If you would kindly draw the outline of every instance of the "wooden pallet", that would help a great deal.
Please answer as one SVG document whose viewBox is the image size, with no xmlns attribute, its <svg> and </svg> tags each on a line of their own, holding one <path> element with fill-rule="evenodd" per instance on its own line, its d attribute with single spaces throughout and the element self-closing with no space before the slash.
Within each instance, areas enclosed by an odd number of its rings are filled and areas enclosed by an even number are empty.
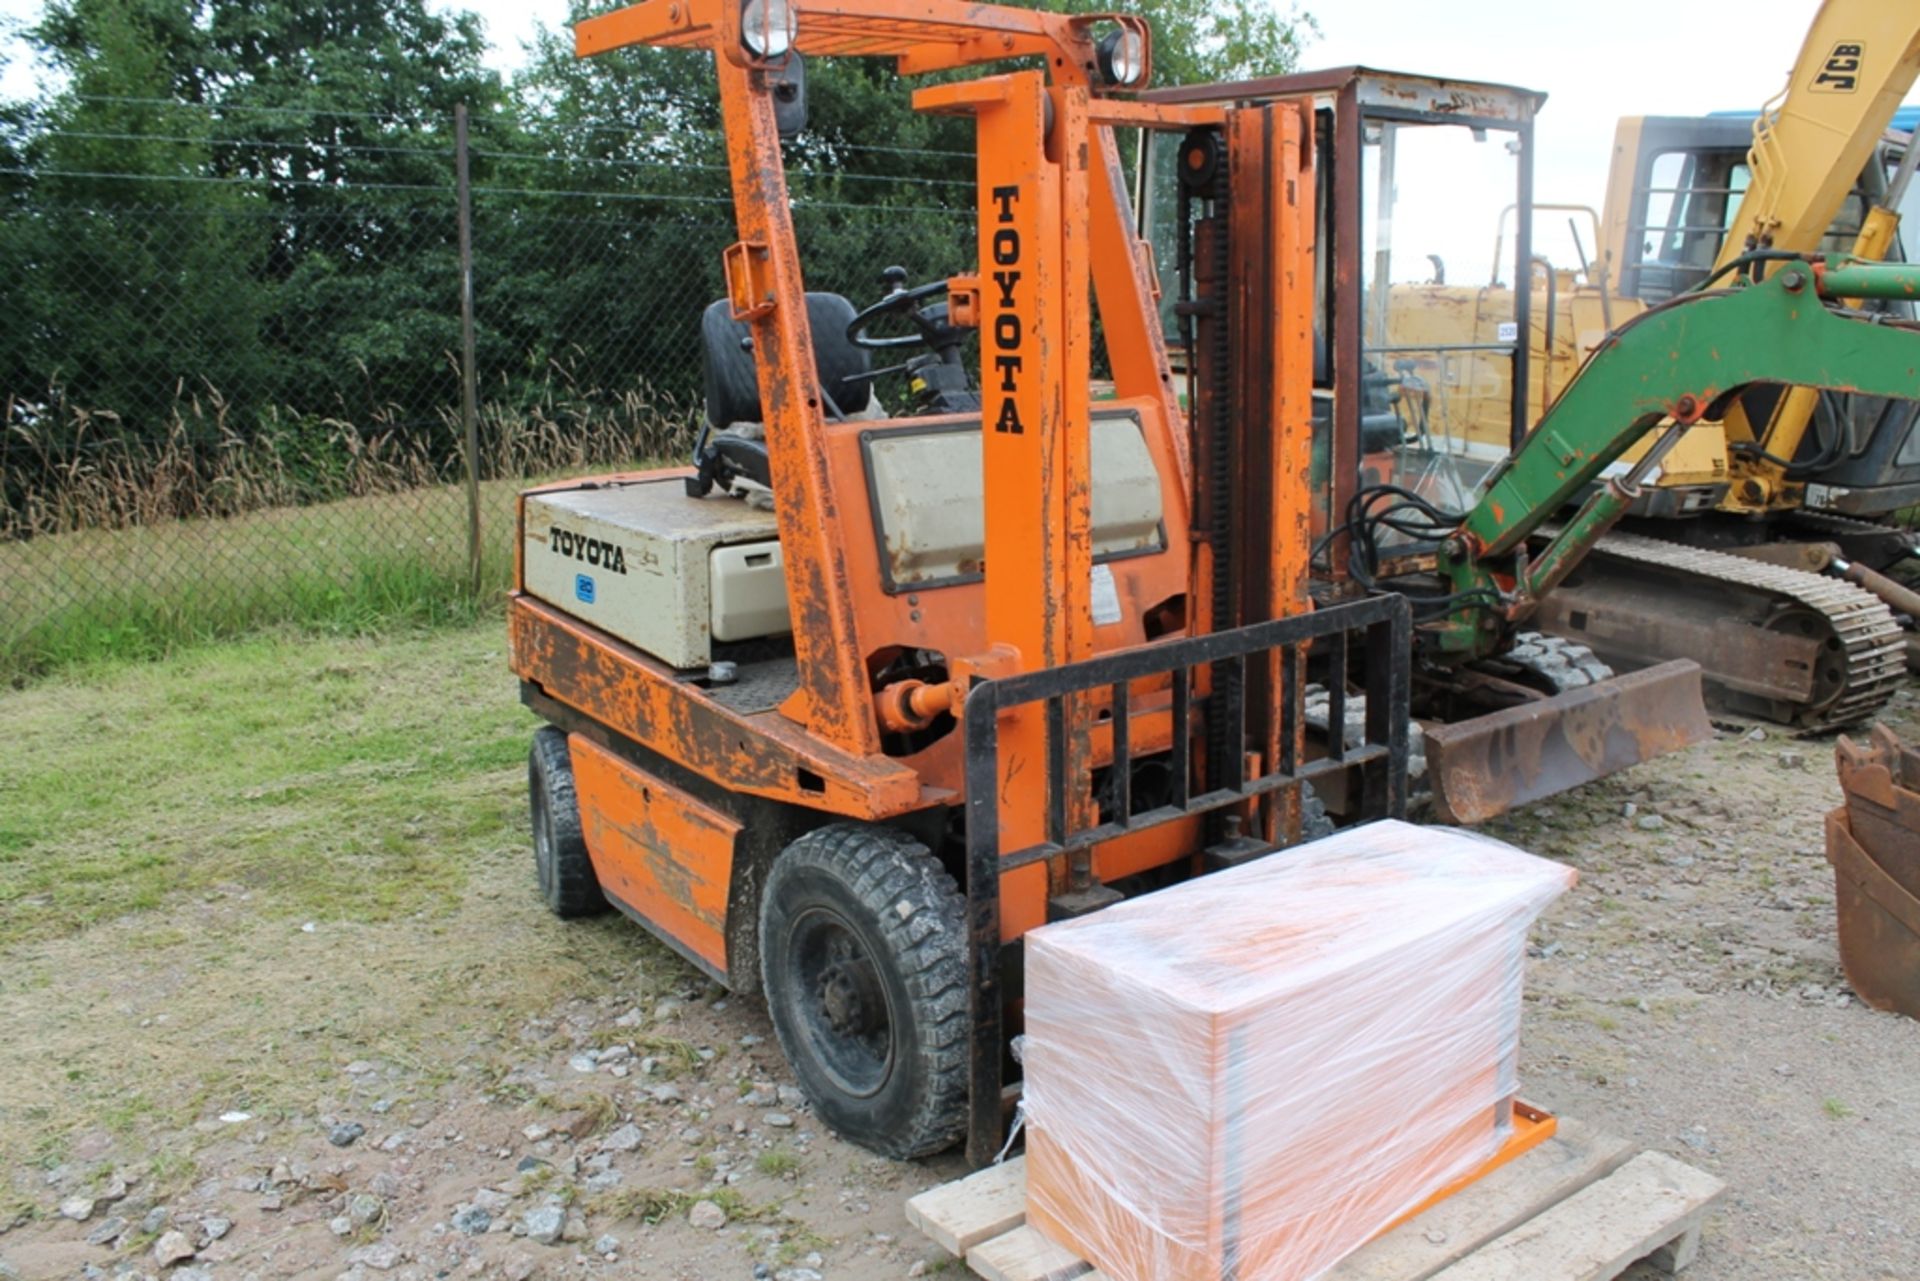
<svg viewBox="0 0 1920 1281">
<path fill-rule="evenodd" d="M 1633 1151 L 1628 1143 L 1561 1119 L 1556 1137 L 1362 1247 L 1326 1274 L 1326 1281 L 1609 1281 L 1643 1259 L 1668 1274 L 1685 1268 L 1697 1253 L 1704 1215 L 1725 1189 L 1719 1180 L 1660 1153 Z M 905 1207 L 909 1222 L 988 1281 L 1107 1281 L 1104 1274 L 1025 1223 L 1025 1158 L 1017 1158 L 915 1196 Z"/>
</svg>

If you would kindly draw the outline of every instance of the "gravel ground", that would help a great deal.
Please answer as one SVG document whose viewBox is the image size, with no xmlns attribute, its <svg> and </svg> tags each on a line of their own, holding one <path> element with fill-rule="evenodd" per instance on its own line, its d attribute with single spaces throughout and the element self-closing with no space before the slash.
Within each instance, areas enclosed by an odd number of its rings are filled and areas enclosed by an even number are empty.
<svg viewBox="0 0 1920 1281">
<path fill-rule="evenodd" d="M 256 1277 L 616 1277 L 870 1281 L 956 1271 L 903 1220 L 905 1198 L 962 1172 L 955 1157 L 908 1165 L 876 1159 L 823 1133 L 793 1089 L 757 1002 L 729 999 L 623 922 L 565 925 L 539 913 L 521 853 L 486 858 L 451 918 L 330 925 L 289 940 L 286 923 L 259 921 L 241 896 L 208 895 L 170 918 L 189 943 L 149 952 L 138 915 L 9 953 L 0 1010 L 19 1077 L 0 1076 L 0 1089 L 58 1091 L 60 1080 L 124 1072 L 129 1098 L 181 1097 L 193 1121 L 161 1130 L 101 1117 L 18 1165 L 0 1214 L 0 1277 L 167 1275 L 178 1281 Z M 1920 1278 L 1920 1025 L 1867 1009 L 1850 994 L 1838 967 L 1820 817 L 1839 800 L 1828 743 L 1729 722 L 1711 744 L 1492 824 L 1491 832 L 1579 868 L 1583 881 L 1541 920 L 1534 942 L 1522 1059 L 1526 1097 L 1713 1172 L 1730 1186 L 1691 1274 L 1698 1281 Z M 263 1074 L 310 1037 L 331 1036 L 319 1066 L 251 1096 L 194 1088 L 201 1052 L 255 1057 Z M 462 1008 L 418 1037 L 357 1032 L 356 1008 L 411 1009 Z M 1920 740 L 1920 700 L 1909 688 L 1888 720 Z M 501 997 L 520 982 L 551 994 L 531 1012 Z M 223 1023 L 239 982 L 263 998 Z M 52 983 L 66 1008 L 27 997 Z M 432 969 L 440 985 L 417 998 L 418 973 Z M 201 1001 L 210 973 L 229 985 Z M 487 786 L 518 787 L 511 770 Z"/>
</svg>

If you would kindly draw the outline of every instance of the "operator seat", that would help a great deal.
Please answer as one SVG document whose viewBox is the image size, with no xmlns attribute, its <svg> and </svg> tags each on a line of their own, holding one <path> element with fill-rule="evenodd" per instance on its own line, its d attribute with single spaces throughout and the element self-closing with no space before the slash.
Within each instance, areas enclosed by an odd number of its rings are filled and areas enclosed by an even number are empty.
<svg viewBox="0 0 1920 1281">
<path fill-rule="evenodd" d="M 1404 443 L 1405 428 L 1393 405 L 1391 383 L 1375 359 L 1367 358 L 1363 364 L 1361 382 L 1360 453 L 1366 455 L 1393 449 Z M 1332 363 L 1330 345 L 1324 328 L 1316 323 L 1313 328 L 1313 384 L 1316 389 L 1330 390 L 1332 386 Z M 1326 397 L 1315 396 L 1312 405 L 1312 425 L 1317 439 L 1325 441 L 1332 425 L 1332 401 Z"/>
<path fill-rule="evenodd" d="M 737 423 L 759 423 L 763 418 L 749 324 L 733 318 L 730 301 L 722 298 L 705 309 L 701 324 L 706 418 L 715 430 Z M 848 299 L 836 293 L 809 292 L 805 296 L 819 381 L 829 400 L 828 417 L 839 419 L 866 410 L 872 393 L 869 352 L 848 340 L 847 328 L 857 312 Z"/>
</svg>

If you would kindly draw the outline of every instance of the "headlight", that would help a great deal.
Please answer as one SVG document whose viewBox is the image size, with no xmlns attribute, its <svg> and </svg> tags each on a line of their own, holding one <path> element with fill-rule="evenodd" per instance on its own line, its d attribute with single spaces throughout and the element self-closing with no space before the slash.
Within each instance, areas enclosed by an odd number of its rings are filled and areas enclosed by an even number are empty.
<svg viewBox="0 0 1920 1281">
<path fill-rule="evenodd" d="M 742 40 L 748 51 L 758 58 L 769 59 L 784 57 L 792 48 L 797 32 L 797 16 L 790 0 L 747 0 L 742 9 Z"/>
<path fill-rule="evenodd" d="M 1124 27 L 1117 28 L 1101 38 L 1097 46 L 1098 67 L 1102 77 L 1108 84 L 1121 87 L 1130 87 L 1139 83 L 1143 77 L 1145 68 L 1145 46 L 1143 38 L 1137 30 Z"/>
</svg>

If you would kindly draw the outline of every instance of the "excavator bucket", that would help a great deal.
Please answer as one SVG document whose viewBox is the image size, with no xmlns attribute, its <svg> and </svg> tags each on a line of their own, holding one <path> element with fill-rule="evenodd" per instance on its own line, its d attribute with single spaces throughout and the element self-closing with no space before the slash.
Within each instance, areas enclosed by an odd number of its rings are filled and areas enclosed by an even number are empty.
<svg viewBox="0 0 1920 1281">
<path fill-rule="evenodd" d="M 1712 737 L 1704 704 L 1699 665 L 1691 660 L 1677 659 L 1543 699 L 1450 724 L 1425 729 L 1428 778 L 1439 820 L 1470 825 Z"/>
<path fill-rule="evenodd" d="M 1874 725 L 1867 746 L 1859 745 L 1842 735 L 1835 750 L 1845 804 L 1827 817 L 1827 851 L 1836 873 L 1836 909 L 1841 959 L 1850 984 L 1867 1004 L 1920 1019 L 1920 751 L 1906 746 L 1885 725 Z"/>
</svg>

